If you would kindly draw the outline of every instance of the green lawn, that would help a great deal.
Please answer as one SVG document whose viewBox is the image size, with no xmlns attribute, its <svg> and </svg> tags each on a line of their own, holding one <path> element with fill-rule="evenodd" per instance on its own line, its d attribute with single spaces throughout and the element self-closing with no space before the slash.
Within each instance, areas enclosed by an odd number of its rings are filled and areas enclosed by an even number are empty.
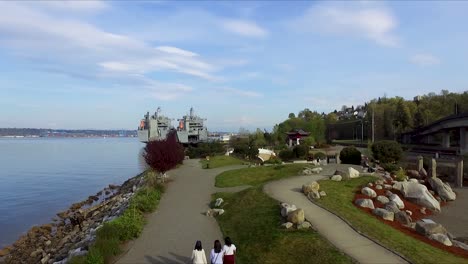
<svg viewBox="0 0 468 264">
<path fill-rule="evenodd" d="M 220 187 L 230 187 L 246 185 L 257 186 L 269 181 L 292 176 L 297 176 L 302 169 L 307 166 L 314 166 L 309 164 L 289 164 L 287 165 L 264 166 L 249 168 L 245 168 L 236 170 L 232 170 L 224 172 L 217 176 L 216 179 L 215 186 Z"/>
<path fill-rule="evenodd" d="M 222 155 L 224 156 L 214 156 L 210 157 L 210 160 L 208 161 L 205 159 L 200 160 L 201 165 L 202 163 L 202 168 L 207 168 L 207 163 L 209 163 L 209 168 L 215 168 L 227 166 L 236 165 L 241 165 L 245 163 L 246 162 L 242 160 L 232 156 L 226 156 Z"/>
<path fill-rule="evenodd" d="M 218 193 L 213 195 L 213 199 L 221 197 L 225 200 L 223 209 L 227 211 L 217 219 L 222 231 L 225 236 L 230 236 L 237 248 L 237 258 L 236 263 L 245 264 L 251 264 L 260 263 L 264 264 L 313 263 L 352 263 L 351 259 L 339 251 L 332 245 L 317 233 L 311 230 L 288 230 L 280 229 L 281 219 L 278 202 L 264 194 L 260 185 L 243 191 L 238 193 Z M 249 170 L 254 170 L 258 168 L 253 168 Z"/>
<path fill-rule="evenodd" d="M 327 180 L 320 181 L 320 189 L 326 192 L 327 196 L 317 200 L 317 202 L 349 221 L 355 228 L 402 254 L 415 263 L 468 263 L 468 260 L 458 257 L 413 238 L 383 223 L 354 206 L 352 202 L 356 190 L 361 186 L 376 179 L 371 176 L 367 176 L 347 181 L 338 182 Z"/>
</svg>

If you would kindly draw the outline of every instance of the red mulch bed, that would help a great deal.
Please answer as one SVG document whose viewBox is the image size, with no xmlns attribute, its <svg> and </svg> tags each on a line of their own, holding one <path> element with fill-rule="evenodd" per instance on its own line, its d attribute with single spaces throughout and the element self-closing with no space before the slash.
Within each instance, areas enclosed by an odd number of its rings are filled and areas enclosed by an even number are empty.
<svg viewBox="0 0 468 264">
<path fill-rule="evenodd" d="M 449 247 L 442 244 L 436 241 L 430 239 L 418 233 L 414 230 L 410 228 L 403 225 L 397 221 L 387 221 L 373 214 L 372 213 L 372 209 L 360 207 L 356 205 L 355 206 L 371 215 L 376 218 L 380 221 L 410 236 L 433 246 L 456 255 L 466 258 L 468 258 L 468 251 L 462 249 L 458 247 L 453 246 Z M 412 212 L 411 219 L 416 222 L 431 215 L 432 211 L 426 208 L 426 214 L 423 214 L 419 211 L 422 207 L 409 201 L 405 200 L 403 196 L 398 190 L 390 189 L 391 192 L 398 195 L 401 199 L 405 206 L 403 210 L 409 210 Z M 353 202 L 358 199 L 371 199 L 367 196 L 362 194 L 359 188 L 356 192 Z M 374 185 L 373 187 L 369 187 L 376 192 L 378 196 L 381 195 L 385 196 L 386 189 L 377 190 Z M 373 200 L 375 208 L 382 208 L 385 206 L 377 201 Z M 440 206 L 445 206 L 447 202 L 442 202 Z M 386 182 L 385 184 L 390 184 L 390 182 Z M 429 185 L 427 189 L 430 189 Z"/>
</svg>

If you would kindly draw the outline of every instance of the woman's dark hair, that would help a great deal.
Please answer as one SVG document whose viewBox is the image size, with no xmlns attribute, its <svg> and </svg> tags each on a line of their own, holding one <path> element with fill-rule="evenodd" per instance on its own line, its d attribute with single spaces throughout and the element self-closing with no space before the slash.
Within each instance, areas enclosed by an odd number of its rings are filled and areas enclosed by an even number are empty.
<svg viewBox="0 0 468 264">
<path fill-rule="evenodd" d="M 231 246 L 232 245 L 232 241 L 231 241 L 230 237 L 226 237 L 225 239 L 225 243 L 227 246 Z"/>
<path fill-rule="evenodd" d="M 197 240 L 199 241 L 196 241 L 195 248 L 193 249 L 200 251 L 202 250 L 202 245 L 201 241 Z"/>
<path fill-rule="evenodd" d="M 219 240 L 215 240 L 214 245 L 214 249 L 215 253 L 220 253 L 222 248 L 221 244 Z"/>
</svg>

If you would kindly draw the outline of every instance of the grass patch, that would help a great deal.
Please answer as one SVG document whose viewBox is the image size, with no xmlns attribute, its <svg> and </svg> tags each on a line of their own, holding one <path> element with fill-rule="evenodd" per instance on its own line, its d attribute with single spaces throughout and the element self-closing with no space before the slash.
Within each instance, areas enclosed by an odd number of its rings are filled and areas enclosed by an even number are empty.
<svg viewBox="0 0 468 264">
<path fill-rule="evenodd" d="M 263 263 L 271 264 L 300 263 L 352 263 L 351 259 L 339 251 L 317 233 L 311 230 L 286 230 L 280 229 L 281 219 L 279 212 L 278 202 L 264 194 L 261 186 L 257 187 L 251 188 L 238 193 L 218 193 L 213 195 L 213 200 L 221 196 L 225 201 L 224 208 L 227 212 L 217 218 L 219 224 L 224 235 L 231 237 L 237 248 L 237 256 L 236 263 L 244 264 Z"/>
<path fill-rule="evenodd" d="M 222 155 L 224 156 L 214 156 L 210 157 L 210 160 L 208 161 L 205 159 L 201 159 L 200 162 L 202 164 L 202 168 L 219 168 L 220 167 L 235 165 L 241 165 L 245 163 L 246 162 L 242 160 L 232 156 L 228 156 Z M 207 163 L 208 164 L 210 165 L 207 167 Z"/>
<path fill-rule="evenodd" d="M 148 213 L 156 210 L 164 190 L 163 186 L 154 184 L 155 183 L 149 181 L 147 186 L 140 189 L 132 198 L 129 206 L 122 215 L 115 219 L 106 223 L 97 231 L 95 243 L 91 246 L 87 255 L 72 258 L 69 263 L 76 264 L 100 264 L 109 263 L 113 256 L 116 256 L 121 253 L 120 244 L 126 241 L 137 238 L 141 233 L 145 224 L 144 213 Z M 148 176 L 148 171 L 145 176 Z"/>
<path fill-rule="evenodd" d="M 269 181 L 293 176 L 297 176 L 302 169 L 306 166 L 308 166 L 311 164 L 290 164 L 288 165 L 264 166 L 259 167 L 245 168 L 234 170 L 226 171 L 217 176 L 215 184 L 216 187 L 230 187 L 246 185 L 258 186 Z"/>
<path fill-rule="evenodd" d="M 367 176 L 347 181 L 338 182 L 327 180 L 320 181 L 320 189 L 326 191 L 327 195 L 316 201 L 319 203 L 347 220 L 357 229 L 407 257 L 413 263 L 468 263 L 468 260 L 461 258 L 437 248 L 431 246 L 423 242 L 409 236 L 383 223 L 354 206 L 352 202 L 354 198 L 355 192 L 359 187 L 375 180 L 375 177 L 370 176 Z"/>
</svg>

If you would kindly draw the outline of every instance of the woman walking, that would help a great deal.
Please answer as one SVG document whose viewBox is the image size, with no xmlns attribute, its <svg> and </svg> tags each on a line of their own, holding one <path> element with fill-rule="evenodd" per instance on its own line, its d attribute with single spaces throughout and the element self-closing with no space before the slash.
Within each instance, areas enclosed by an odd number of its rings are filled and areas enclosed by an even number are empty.
<svg viewBox="0 0 468 264">
<path fill-rule="evenodd" d="M 196 242 L 194 250 L 193 249 L 191 258 L 192 264 L 207 264 L 207 262 L 205 252 L 203 248 L 202 249 L 202 244 L 200 240 L 196 241 Z"/>
<path fill-rule="evenodd" d="M 235 264 L 235 259 L 236 247 L 232 242 L 230 238 L 231 237 L 226 237 L 225 240 L 225 244 L 223 248 L 224 254 L 224 264 Z"/>
<path fill-rule="evenodd" d="M 223 252 L 221 244 L 219 240 L 215 240 L 214 244 L 214 248 L 211 251 L 210 258 L 211 264 L 223 264 L 223 258 L 224 252 Z"/>
</svg>

